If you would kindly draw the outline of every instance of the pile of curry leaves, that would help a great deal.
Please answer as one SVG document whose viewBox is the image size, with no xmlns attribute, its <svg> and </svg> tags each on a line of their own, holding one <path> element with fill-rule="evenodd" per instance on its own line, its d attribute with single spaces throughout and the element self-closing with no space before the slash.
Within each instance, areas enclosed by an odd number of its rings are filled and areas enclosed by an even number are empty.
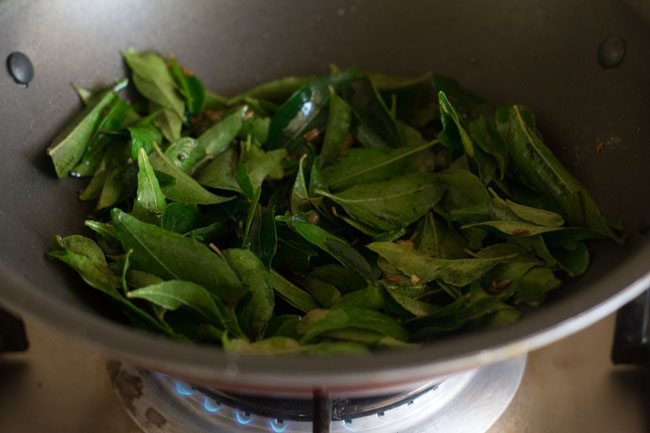
<svg viewBox="0 0 650 433">
<path fill-rule="evenodd" d="M 206 90 L 202 82 L 172 59 L 131 50 L 123 54 L 140 99 L 130 103 L 117 96 L 127 79 L 100 93 L 77 88 L 86 108 L 47 148 L 58 176 L 92 177 L 79 199 L 97 201 L 95 218 L 84 222 L 97 235 L 95 240 L 79 235 L 57 238 L 57 248 L 49 253 L 75 269 L 86 283 L 117 303 L 134 325 L 182 340 L 218 342 L 227 350 L 249 353 L 356 353 L 379 347 L 401 347 L 462 330 L 507 324 L 519 318 L 521 305 L 536 306 L 566 278 L 583 275 L 591 260 L 585 240 L 603 238 L 622 241 L 622 228 L 607 223 L 591 194 L 566 170 L 543 142 L 530 109 L 511 104 L 495 109 L 462 90 L 454 80 L 432 74 L 410 80 L 335 66 L 329 76 L 284 78 L 261 85 L 228 100 Z"/>
</svg>

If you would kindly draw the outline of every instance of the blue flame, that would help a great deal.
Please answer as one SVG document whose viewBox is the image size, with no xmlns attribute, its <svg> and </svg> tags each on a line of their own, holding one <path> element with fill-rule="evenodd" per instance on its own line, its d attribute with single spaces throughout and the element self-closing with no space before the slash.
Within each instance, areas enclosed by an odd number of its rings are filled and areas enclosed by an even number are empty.
<svg viewBox="0 0 650 433">
<path fill-rule="evenodd" d="M 251 423 L 253 419 L 253 417 L 249 415 L 248 417 L 242 413 L 238 410 L 236 410 L 235 413 L 237 422 L 242 425 L 246 425 Z"/>
<path fill-rule="evenodd" d="M 212 413 L 220 411 L 222 409 L 222 405 L 214 400 L 207 397 L 205 397 L 203 404 L 205 410 Z"/>
<path fill-rule="evenodd" d="M 194 392 L 194 391 L 191 386 L 190 386 L 184 382 L 180 381 L 176 381 L 175 384 L 175 388 L 176 392 L 180 395 L 187 396 L 191 396 Z"/>
<path fill-rule="evenodd" d="M 288 427 L 288 424 L 282 422 L 282 423 L 276 420 L 269 420 L 269 425 L 273 432 L 278 433 L 282 433 L 286 431 Z"/>
</svg>

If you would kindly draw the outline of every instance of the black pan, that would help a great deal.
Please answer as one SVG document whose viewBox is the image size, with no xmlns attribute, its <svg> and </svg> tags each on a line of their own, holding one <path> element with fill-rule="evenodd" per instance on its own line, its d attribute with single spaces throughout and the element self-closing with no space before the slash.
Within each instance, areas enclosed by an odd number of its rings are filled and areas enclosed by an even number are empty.
<svg viewBox="0 0 650 433">
<path fill-rule="evenodd" d="M 0 0 L 0 58 L 16 50 L 26 52 L 34 62 L 36 76 L 28 88 L 21 88 L 5 73 L 0 73 L 0 274 L 0 301 L 11 309 L 93 343 L 111 356 L 208 384 L 230 387 L 301 391 L 317 386 L 349 391 L 401 385 L 496 361 L 536 348 L 576 331 L 611 312 L 650 285 L 650 243 L 646 234 L 650 220 L 650 42 L 650 3 L 645 1 L 595 0 L 414 1 L 234 0 L 230 1 L 68 0 L 36 0 L 28 2 Z M 287 74 L 325 73 L 329 62 L 397 74 L 416 75 L 429 70 L 456 77 L 468 88 L 495 102 L 518 101 L 532 106 L 548 144 L 568 167 L 593 191 L 606 215 L 624 220 L 630 232 L 630 241 L 621 247 L 606 243 L 594 247 L 593 262 L 586 276 L 562 289 L 556 296 L 509 327 L 446 339 L 412 351 L 389 352 L 337 362 L 327 359 L 228 356 L 216 348 L 184 345 L 128 328 L 114 319 L 113 311 L 81 287 L 78 279 L 44 256 L 52 233 L 76 233 L 89 209 L 75 199 L 83 183 L 74 179 L 56 180 L 44 151 L 50 140 L 81 106 L 69 84 L 74 81 L 87 86 L 111 82 L 125 73 L 118 51 L 131 47 L 174 53 L 213 90 L 229 95 L 260 82 Z M 606 71 L 599 63 L 597 54 L 602 41 L 614 33 L 622 37 L 627 49 L 621 66 Z"/>
</svg>

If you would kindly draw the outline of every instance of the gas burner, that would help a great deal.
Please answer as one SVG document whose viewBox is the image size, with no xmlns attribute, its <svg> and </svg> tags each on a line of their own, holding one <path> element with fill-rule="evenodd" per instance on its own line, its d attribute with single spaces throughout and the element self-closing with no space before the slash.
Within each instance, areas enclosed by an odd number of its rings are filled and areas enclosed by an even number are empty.
<svg viewBox="0 0 650 433">
<path fill-rule="evenodd" d="M 331 420 L 329 428 L 330 433 L 424 433 L 445 432 L 474 433 L 485 432 L 500 416 L 513 398 L 524 372 L 526 357 L 522 356 L 498 364 L 462 373 L 429 383 L 409 392 L 365 398 L 331 397 Z M 265 433 L 313 433 L 312 417 L 315 401 L 308 399 L 296 399 L 280 397 L 263 397 L 208 389 L 191 385 L 160 373 L 152 373 L 111 360 L 108 364 L 110 376 L 117 393 L 131 416 L 145 433 L 232 433 L 236 432 Z"/>
</svg>

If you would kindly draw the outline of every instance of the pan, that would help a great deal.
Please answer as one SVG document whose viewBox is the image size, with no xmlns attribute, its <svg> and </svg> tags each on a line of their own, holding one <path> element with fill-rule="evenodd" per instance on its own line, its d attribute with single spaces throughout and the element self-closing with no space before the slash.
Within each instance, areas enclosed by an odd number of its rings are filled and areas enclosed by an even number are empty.
<svg viewBox="0 0 650 433">
<path fill-rule="evenodd" d="M 7 73 L 0 73 L 0 280 L 0 302 L 11 310 L 95 345 L 108 356 L 214 387 L 302 393 L 317 387 L 336 392 L 381 391 L 492 363 L 535 349 L 579 330 L 613 311 L 650 286 L 650 169 L 650 79 L 650 3 L 633 0 L 541 0 L 486 2 L 479 0 L 456 2 L 427 1 L 233 0 L 154 1 L 138 0 L 35 0 L 28 2 L 0 0 L 0 57 L 20 50 L 32 59 L 36 76 L 27 88 L 17 85 Z M 182 344 L 129 328 L 118 320 L 115 312 L 81 289 L 78 279 L 44 256 L 52 233 L 75 233 L 90 210 L 75 199 L 81 184 L 75 179 L 56 180 L 44 151 L 51 138 L 81 107 L 69 84 L 73 81 L 88 86 L 111 82 L 125 74 L 119 52 L 130 47 L 173 53 L 211 88 L 228 95 L 264 81 L 289 74 L 326 73 L 328 63 L 412 76 L 431 70 L 457 78 L 467 88 L 496 103 L 515 101 L 529 104 L 537 115 L 547 143 L 563 162 L 593 192 L 605 214 L 624 220 L 631 237 L 625 245 L 595 244 L 590 271 L 511 326 L 444 339 L 415 350 L 383 353 L 341 361 L 301 357 L 258 357 L 227 355 L 217 348 Z"/>
</svg>

